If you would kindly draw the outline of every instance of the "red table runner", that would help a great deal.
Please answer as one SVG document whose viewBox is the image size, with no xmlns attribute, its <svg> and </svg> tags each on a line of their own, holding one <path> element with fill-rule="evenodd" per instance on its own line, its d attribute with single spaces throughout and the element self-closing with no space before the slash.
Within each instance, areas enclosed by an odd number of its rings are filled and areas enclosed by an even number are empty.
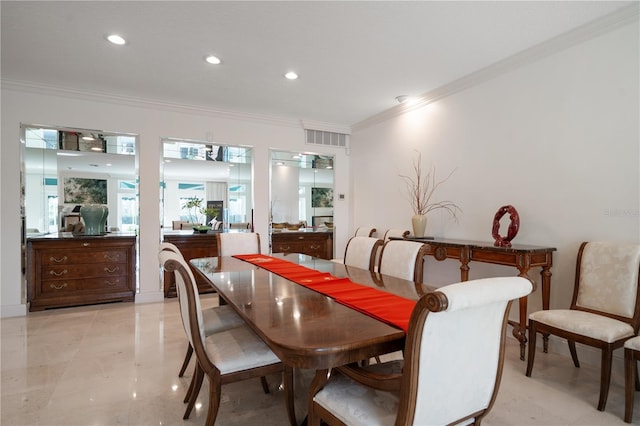
<svg viewBox="0 0 640 426">
<path fill-rule="evenodd" d="M 253 264 L 306 287 L 330 297 L 344 305 L 389 324 L 400 328 L 407 332 L 411 314 L 416 302 L 390 293 L 385 292 L 363 285 L 352 282 L 349 278 L 339 278 L 325 272 L 321 272 L 289 261 L 265 255 L 251 254 L 247 255 L 235 255 L 234 257 Z"/>
</svg>

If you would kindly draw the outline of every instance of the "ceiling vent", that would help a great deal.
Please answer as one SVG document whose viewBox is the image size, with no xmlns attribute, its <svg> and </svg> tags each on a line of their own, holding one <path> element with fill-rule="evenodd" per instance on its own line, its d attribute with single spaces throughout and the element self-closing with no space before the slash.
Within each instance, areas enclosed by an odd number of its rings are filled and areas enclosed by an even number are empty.
<svg viewBox="0 0 640 426">
<path fill-rule="evenodd" d="M 308 129 L 305 129 L 305 134 L 306 144 L 318 145 L 336 147 L 347 148 L 347 134 L 332 132 Z"/>
</svg>

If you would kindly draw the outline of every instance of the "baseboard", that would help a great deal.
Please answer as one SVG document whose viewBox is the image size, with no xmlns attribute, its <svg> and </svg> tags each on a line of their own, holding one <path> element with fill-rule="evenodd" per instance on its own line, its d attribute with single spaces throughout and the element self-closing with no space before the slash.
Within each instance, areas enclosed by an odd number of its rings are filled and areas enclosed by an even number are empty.
<svg viewBox="0 0 640 426">
<path fill-rule="evenodd" d="M 18 305 L 4 305 L 0 306 L 0 318 L 6 318 L 13 317 L 26 316 L 27 312 L 27 304 L 20 304 Z"/>
<path fill-rule="evenodd" d="M 135 299 L 135 303 L 156 303 L 164 301 L 164 292 L 160 291 L 155 292 L 150 292 L 140 293 L 136 294 Z"/>
</svg>

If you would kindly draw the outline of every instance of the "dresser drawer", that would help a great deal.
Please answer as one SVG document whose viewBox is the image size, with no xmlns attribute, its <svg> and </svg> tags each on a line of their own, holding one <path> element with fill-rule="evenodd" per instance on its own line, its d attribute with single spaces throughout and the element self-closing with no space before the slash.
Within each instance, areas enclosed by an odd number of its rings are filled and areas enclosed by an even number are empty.
<svg viewBox="0 0 640 426">
<path fill-rule="evenodd" d="M 42 279 L 71 279 L 80 278 L 103 277 L 126 275 L 126 264 L 78 264 L 76 265 L 68 265 L 46 266 L 42 266 Z"/>
<path fill-rule="evenodd" d="M 101 277 L 89 279 L 50 280 L 43 280 L 41 284 L 41 294 L 44 296 L 63 295 L 66 293 L 78 294 L 78 292 L 89 291 L 110 293 L 115 290 L 126 290 L 128 286 L 127 276 L 115 276 L 113 277 Z"/>
<path fill-rule="evenodd" d="M 86 250 L 80 251 L 70 250 L 46 251 L 41 253 L 41 261 L 42 265 L 57 265 L 80 264 L 91 264 L 108 262 L 119 263 L 124 263 L 127 259 L 127 252 L 122 250 L 120 251 L 115 250 L 107 251 L 92 251 Z"/>
</svg>

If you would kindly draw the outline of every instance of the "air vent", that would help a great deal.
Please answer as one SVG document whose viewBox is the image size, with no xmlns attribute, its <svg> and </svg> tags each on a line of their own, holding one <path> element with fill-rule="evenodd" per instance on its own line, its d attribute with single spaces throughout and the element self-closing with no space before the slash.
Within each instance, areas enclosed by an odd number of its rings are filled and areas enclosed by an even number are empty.
<svg viewBox="0 0 640 426">
<path fill-rule="evenodd" d="M 347 147 L 347 134 L 316 130 L 305 129 L 306 144 L 329 146 L 345 148 Z"/>
</svg>

